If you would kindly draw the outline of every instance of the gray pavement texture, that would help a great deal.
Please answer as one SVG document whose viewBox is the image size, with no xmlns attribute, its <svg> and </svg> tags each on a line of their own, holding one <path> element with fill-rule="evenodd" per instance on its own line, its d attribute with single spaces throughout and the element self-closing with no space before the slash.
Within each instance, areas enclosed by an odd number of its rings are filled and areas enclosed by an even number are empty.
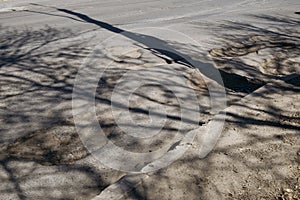
<svg viewBox="0 0 300 200">
<path fill-rule="evenodd" d="M 297 117 L 300 113 L 294 109 L 300 105 L 293 100 L 299 98 L 299 94 L 295 94 L 299 87 L 291 89 L 292 78 L 289 84 L 282 82 L 268 84 L 249 95 L 239 102 L 225 109 L 227 113 L 225 127 L 219 142 L 216 146 L 214 151 L 205 159 L 199 160 L 197 143 L 192 147 L 185 157 L 179 160 L 169 167 L 151 175 L 147 176 L 146 175 L 135 177 L 128 176 L 121 179 L 117 182 L 104 190 L 101 194 L 94 198 L 95 200 L 106 199 L 180 199 L 188 197 L 192 199 L 217 199 L 232 198 L 236 196 L 241 199 L 250 198 L 248 199 L 265 198 L 272 199 L 277 192 L 273 188 L 289 187 L 291 184 L 297 186 L 297 174 L 300 170 L 296 160 L 300 153 L 294 151 L 295 147 L 299 149 L 299 125 Z M 274 121 L 274 116 L 261 110 L 267 111 L 269 106 L 273 106 L 279 111 L 281 117 Z M 265 197 L 267 192 L 272 192 L 274 196 Z M 287 198 L 291 197 L 296 199 L 297 197 L 292 195 L 283 196 Z M 244 119 L 237 119 L 237 116 L 242 116 Z M 258 191 L 251 194 L 248 190 L 253 191 Z M 271 102 L 270 99 L 277 99 Z M 290 160 L 295 160 L 291 164 Z M 246 125 L 247 131 L 244 130 Z"/>
<path fill-rule="evenodd" d="M 300 56 L 299 1 L 203 1 L 187 0 L 139 1 L 135 0 L 83 1 L 7 0 L 0 3 L 0 199 L 202 199 L 300 199 L 299 164 L 300 100 Z M 184 146 L 190 148 L 172 164 L 165 158 L 159 162 L 169 166 L 154 172 L 143 174 L 134 174 L 104 165 L 90 153 L 84 135 L 78 135 L 78 129 L 75 125 L 72 110 L 72 96 L 77 73 L 86 66 L 93 68 L 86 72 L 91 74 L 85 81 L 93 81 L 100 71 L 105 70 L 95 89 L 95 115 L 106 137 L 115 144 L 131 152 L 152 155 L 144 159 L 142 165 L 122 161 L 123 153 L 114 161 L 118 164 L 125 162 L 124 169 L 144 170 L 153 167 L 149 160 L 158 157 L 154 152 L 171 152 Z M 147 80 L 165 81 L 174 85 L 168 87 L 149 85 L 133 92 L 130 113 L 134 119 L 134 125 L 124 114 L 124 102 L 121 93 L 113 98 L 115 88 L 125 76 L 133 80 Z M 169 90 L 177 86 L 178 94 L 188 103 L 194 106 L 195 100 L 189 91 L 195 91 L 199 112 L 191 112 L 198 115 L 181 118 L 179 100 Z M 211 101 L 211 92 L 209 86 L 226 92 L 227 108 Z M 136 123 L 143 128 L 138 131 L 145 137 L 153 130 L 161 133 L 160 137 L 142 142 L 134 139 Z M 214 121 L 224 118 L 225 122 L 221 135 L 208 134 Z M 182 144 L 178 142 L 186 133 L 196 133 L 195 141 Z M 119 116 L 126 130 L 133 135 L 128 136 L 116 124 L 115 115 Z M 87 91 L 93 88 L 88 85 L 80 94 L 85 100 L 90 97 Z M 96 67 L 85 59 L 96 52 Z M 113 158 L 108 154 L 100 154 L 106 162 Z M 214 75 L 215 71 L 219 71 L 223 84 Z M 177 72 L 182 75 L 184 82 L 173 74 Z M 93 130 L 88 127 L 83 132 L 91 139 L 87 133 Z M 75 123 L 85 127 L 86 120 Z M 111 104 L 115 105 L 115 113 L 110 110 Z M 83 110 L 82 115 L 90 113 L 90 110 Z"/>
<path fill-rule="evenodd" d="M 191 199 L 274 199 L 280 197 L 288 199 L 296 199 L 300 197 L 297 193 L 299 182 L 299 111 L 295 108 L 299 107 L 299 101 L 295 102 L 294 100 L 299 98 L 299 86 L 291 88 L 291 85 L 283 82 L 276 82 L 278 83 L 268 84 L 247 96 L 241 101 L 229 107 L 225 110 L 227 113 L 225 126 L 221 136 L 214 150 L 205 158 L 201 160 L 198 157 L 198 147 L 194 145 L 186 155 L 167 168 L 160 171 L 141 181 L 132 182 L 136 184 L 139 183 L 137 187 L 128 189 L 125 193 L 117 192 L 113 199 L 117 199 L 118 195 L 123 194 L 120 199 L 183 199 L 187 197 Z M 107 193 L 103 192 L 105 198 L 110 196 Z"/>
</svg>

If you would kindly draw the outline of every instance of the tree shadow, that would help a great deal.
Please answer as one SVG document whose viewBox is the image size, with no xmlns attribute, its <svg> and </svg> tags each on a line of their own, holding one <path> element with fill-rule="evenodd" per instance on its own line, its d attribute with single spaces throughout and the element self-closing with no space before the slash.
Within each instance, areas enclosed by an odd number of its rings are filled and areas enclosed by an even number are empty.
<svg viewBox="0 0 300 200">
<path fill-rule="evenodd" d="M 133 191 L 129 192 L 125 199 L 131 200 L 136 199 L 181 199 L 188 195 L 190 199 L 226 199 L 294 199 L 299 198 L 299 168 L 300 160 L 299 147 L 300 113 L 298 109 L 299 104 L 293 101 L 299 98 L 299 87 L 294 86 L 293 90 L 289 90 L 290 85 L 281 83 L 274 88 L 268 87 L 263 91 L 258 90 L 257 93 L 262 92 L 263 95 L 254 96 L 250 95 L 244 98 L 242 102 L 237 102 L 231 107 L 227 109 L 226 119 L 224 129 L 218 143 L 212 152 L 205 159 L 199 159 L 197 146 L 194 147 L 181 158 L 168 167 L 157 172 L 152 175 Z M 270 103 L 269 98 L 276 94 L 275 99 L 278 101 Z M 284 103 L 279 101 L 283 98 L 287 99 Z"/>
<path fill-rule="evenodd" d="M 235 91 L 240 92 L 250 93 L 265 84 L 264 82 L 257 80 L 252 80 L 246 77 L 220 69 L 215 68 L 212 64 L 208 63 L 200 62 L 202 61 L 192 59 L 189 55 L 176 50 L 169 42 L 160 39 L 149 35 L 141 34 L 128 31 L 99 20 L 96 20 L 84 14 L 70 10 L 52 7 L 50 7 L 62 12 L 77 17 L 85 22 L 97 25 L 98 26 L 114 33 L 116 33 L 126 37 L 144 46 L 144 48 L 152 52 L 152 54 L 164 60 L 167 64 L 176 63 L 192 68 L 198 69 L 202 74 L 228 89 Z M 39 6 L 44 6 L 37 4 L 33 4 Z M 34 11 L 27 11 L 30 12 L 36 12 Z M 47 14 L 46 12 L 41 14 Z M 235 84 L 238 82 L 240 84 Z"/>
<path fill-rule="evenodd" d="M 0 70 L 1 82 L 0 92 L 1 110 L 1 143 L 6 145 L 3 151 L 10 157 L 3 159 L 4 171 L 10 174 L 8 180 L 14 184 L 14 189 L 4 189 L 8 193 L 15 191 L 20 199 L 27 197 L 23 188 L 29 191 L 40 188 L 20 187 L 18 171 L 22 169 L 10 170 L 8 163 L 15 160 L 32 161 L 45 165 L 65 165 L 68 169 L 75 161 L 89 155 L 74 133 L 74 127 L 70 113 L 73 87 L 74 80 L 82 59 L 88 55 L 90 49 L 84 46 L 84 42 L 64 43 L 64 39 L 77 36 L 68 30 L 59 30 L 49 27 L 40 30 L 31 30 L 19 31 L 15 30 L 1 31 L 1 66 Z M 252 92 L 269 80 L 278 79 L 283 79 L 290 74 L 297 65 L 294 59 L 299 54 L 298 31 L 293 31 L 293 26 L 298 25 L 297 20 L 260 16 L 265 20 L 286 24 L 290 24 L 289 29 L 277 28 L 276 31 L 261 28 L 250 24 L 230 22 L 224 24 L 218 28 L 222 30 L 243 31 L 240 35 L 231 34 L 222 36 L 224 48 L 211 50 L 210 54 L 219 69 L 210 64 L 204 63 L 191 58 L 187 55 L 174 50 L 172 42 L 166 42 L 154 37 L 126 31 L 76 12 L 64 9 L 57 10 L 74 16 L 86 22 L 91 23 L 115 33 L 121 34 L 143 45 L 145 50 L 149 50 L 155 55 L 163 59 L 168 63 L 173 62 L 183 65 L 183 69 L 197 68 L 205 75 L 214 80 L 213 73 L 219 71 L 226 87 L 234 96 L 240 92 L 245 95 Z M 264 126 L 282 128 L 291 131 L 299 130 L 299 116 L 292 116 L 286 112 L 279 116 L 284 110 L 270 106 L 262 111 L 267 115 L 284 118 L 287 122 L 276 122 L 272 119 L 265 120 L 254 116 L 244 116 L 239 113 L 230 113 L 226 123 L 231 123 L 243 128 L 251 126 Z M 115 83 L 130 69 L 110 68 L 99 82 L 99 86 L 97 89 L 96 104 L 113 105 L 122 109 L 128 109 L 126 105 L 111 101 L 108 94 L 112 93 Z M 291 71 L 285 72 L 285 68 L 279 76 L 267 70 L 262 72 L 240 58 L 252 53 L 260 55 L 265 50 L 276 51 L 279 55 L 269 61 L 275 70 L 280 71 L 283 65 L 291 64 Z M 116 123 L 102 112 L 98 115 L 101 126 L 106 129 L 108 137 L 115 138 L 115 144 L 122 145 L 121 133 L 115 130 Z M 293 93 L 299 92 L 299 79 L 285 80 L 291 87 L 285 86 L 284 90 Z M 190 84 L 199 90 L 204 97 L 209 95 L 199 82 L 200 75 L 190 79 Z M 248 144 L 242 143 L 235 147 L 253 146 L 253 142 L 268 142 L 251 134 Z M 181 166 L 186 162 L 196 169 L 200 162 L 198 158 L 194 158 L 178 161 Z M 211 116 L 209 102 L 201 112 L 204 124 Z M 132 113 L 148 115 L 149 110 L 135 106 L 130 109 Z M 105 186 L 105 181 L 97 179 L 91 187 L 95 187 L 98 193 Z M 136 95 L 149 101 L 164 105 L 165 102 L 154 99 L 142 93 L 137 93 Z M 225 67 L 228 63 L 247 73 L 242 75 L 235 71 Z M 237 153 L 233 152 L 232 161 L 246 162 Z M 181 121 L 178 114 L 167 116 L 170 121 Z M 208 174 L 214 172 L 207 164 L 203 168 Z M 130 140 L 128 148 L 139 145 L 136 141 Z M 81 188 L 68 185 L 60 189 L 74 188 L 80 192 Z M 193 191 L 198 198 L 201 193 L 196 186 Z M 178 109 L 178 104 L 170 102 L 166 104 Z M 75 167 L 75 171 L 88 172 L 87 168 L 79 169 Z M 173 131 L 178 130 L 169 125 L 165 130 Z M 137 198 L 146 198 L 144 194 L 139 194 L 135 191 Z M 270 98 L 262 93 L 256 93 L 262 98 Z M 41 194 L 45 196 L 50 188 L 44 189 Z M 199 183 L 205 178 L 195 175 Z M 199 125 L 199 119 L 188 123 Z M 248 168 L 254 170 L 259 167 L 254 164 Z M 219 195 L 220 186 L 216 184 L 215 189 Z M 87 175 L 100 176 L 95 171 Z M 165 90 L 165 95 L 171 99 L 169 92 Z M 90 195 L 88 190 L 81 196 Z M 177 44 L 179 49 L 185 47 L 181 44 Z M 160 117 L 163 113 L 157 112 L 156 116 Z M 56 141 L 49 145 L 49 140 Z M 182 182 L 191 183 L 189 179 Z M 244 108 L 248 107 L 244 104 L 240 104 Z M 176 177 L 171 182 L 176 183 Z M 224 152 L 225 148 L 217 151 Z M 278 89 L 284 87 L 279 84 Z M 162 173 L 157 176 L 162 178 Z M 163 48 L 157 49 L 157 45 Z M 120 64 L 116 60 L 114 64 Z M 146 191 L 151 189 L 145 187 Z M 274 92 L 279 91 L 273 88 Z M 52 171 L 53 175 L 57 171 Z M 188 189 L 188 184 L 184 187 Z M 75 177 L 74 182 L 78 181 Z"/>
<path fill-rule="evenodd" d="M 78 164 L 68 165 L 61 165 L 49 167 L 45 167 L 38 164 L 37 163 L 11 157 L 2 157 L 0 161 L 0 168 L 2 176 L 2 183 L 0 188 L 1 194 L 1 198 L 6 199 L 12 198 L 21 200 L 26 199 L 40 198 L 47 199 L 61 199 L 92 198 L 109 185 L 109 183 L 105 179 L 106 173 L 101 173 L 92 167 Z"/>
<path fill-rule="evenodd" d="M 1 35 L 1 69 L 0 73 L 1 79 L 1 93 L 0 98 L 2 103 L 1 108 L 1 114 L 2 123 L 0 140 L 3 143 L 16 139 L 13 135 L 18 137 L 33 131 L 46 128 L 60 121 L 63 114 L 61 110 L 63 107 L 59 109 L 47 109 L 52 107 L 53 108 L 71 99 L 71 95 L 73 87 L 72 81 L 75 77 L 79 63 L 78 59 L 85 57 L 88 51 L 80 44 L 66 44 L 58 50 L 55 45 L 63 40 L 76 35 L 67 30 L 58 30 L 50 27 L 46 27 L 40 30 L 28 30 L 20 31 L 2 28 Z"/>
<path fill-rule="evenodd" d="M 75 33 L 65 29 L 59 30 L 47 26 L 38 30 L 31 29 L 17 30 L 1 26 L 1 56 L 0 79 L 1 125 L 0 144 L 2 160 L 2 172 L 10 177 L 4 180 L 1 189 L 1 197 L 25 199 L 34 196 L 38 198 L 49 199 L 57 198 L 70 199 L 77 197 L 88 198 L 99 193 L 121 173 L 112 170 L 88 173 L 90 165 L 78 166 L 78 162 L 88 157 L 89 153 L 82 143 L 76 132 L 71 112 L 71 104 L 74 81 L 82 60 L 90 53 L 90 49 L 84 45 L 86 41 L 78 41 L 77 37 L 84 33 Z M 132 62 L 141 67 L 145 64 L 155 66 L 157 62 L 148 61 L 148 57 L 137 58 L 142 62 L 130 59 L 121 63 L 104 54 L 105 59 L 112 61 L 115 67 L 110 67 L 99 81 L 95 99 L 97 109 L 113 105 L 119 109 L 128 110 L 127 106 L 117 101 L 112 102 L 110 96 L 118 80 L 129 70 L 128 65 L 132 66 Z M 164 142 L 163 138 L 170 138 L 169 133 L 174 134 L 178 132 L 178 127 L 171 124 L 183 122 L 197 127 L 205 122 L 198 119 L 182 118 L 177 112 L 169 113 L 165 116 L 159 111 L 151 113 L 158 118 L 166 117 L 170 123 L 161 128 L 166 134 L 161 138 L 152 142 L 146 151 L 153 151 Z M 162 91 L 163 101 L 140 91 L 136 91 L 135 95 L 144 101 L 156 103 L 157 105 L 168 106 L 177 111 L 180 107 L 171 91 L 157 85 L 149 85 L 145 87 Z M 116 123 L 109 118 L 109 114 L 99 110 L 98 115 L 99 123 L 110 139 L 120 146 L 124 145 L 122 138 L 122 132 L 116 129 Z M 149 109 L 133 103 L 129 109 L 131 113 L 144 116 L 149 116 Z M 123 148 L 134 151 L 138 147 L 143 148 L 143 144 L 130 138 Z M 189 76 L 190 70 L 185 75 L 186 80 L 193 84 L 195 88 L 199 86 L 203 87 L 201 91 L 207 94 L 207 90 L 196 79 Z M 203 111 L 205 117 L 211 116 L 209 102 Z M 61 181 L 59 186 L 47 186 L 47 182 Z M 168 144 L 170 150 L 180 143 L 176 140 Z M 192 128 L 182 129 L 182 135 Z M 166 77 L 174 74 L 164 71 Z M 185 66 L 177 69 L 191 70 Z M 71 180 L 65 177 L 72 173 Z M 149 127 L 156 131 L 159 127 Z M 120 64 L 125 65 L 125 68 L 121 68 Z M 129 127 L 134 124 L 124 124 Z M 188 94 L 185 98 L 190 98 Z"/>
<path fill-rule="evenodd" d="M 226 108 L 226 117 L 224 130 L 215 149 L 205 158 L 201 160 L 197 155 L 197 148 L 193 148 L 190 152 L 167 168 L 155 173 L 150 180 L 146 181 L 140 186 L 128 195 L 125 199 L 183 199 L 185 194 L 189 194 L 190 199 L 300 199 L 299 186 L 299 137 L 300 123 L 299 100 L 300 84 L 299 65 L 300 33 L 298 28 L 300 21 L 294 17 L 259 15 L 252 15 L 251 18 L 260 20 L 257 24 L 227 21 L 220 24 L 206 24 L 216 33 L 218 47 L 211 49 L 209 53 L 218 68 L 231 73 L 237 73 L 253 80 L 257 79 L 268 84 L 255 91 L 241 100 L 229 103 L 232 107 Z"/>
<path fill-rule="evenodd" d="M 213 30 L 218 32 L 219 41 L 218 42 L 222 48 L 214 48 L 209 53 L 218 67 L 229 72 L 235 71 L 240 74 L 242 73 L 249 77 L 256 77 L 261 80 L 269 82 L 278 79 L 284 79 L 294 73 L 299 74 L 299 64 L 297 59 L 299 54 L 299 31 L 296 26 L 299 26 L 299 20 L 292 17 L 281 17 L 265 15 L 250 15 L 249 17 L 266 24 L 266 25 L 237 22 L 232 22 L 228 21 L 218 26 L 213 28 Z"/>
<path fill-rule="evenodd" d="M 86 159 L 89 155 L 76 132 L 72 119 L 70 102 L 72 98 L 73 84 L 77 71 L 81 64 L 81 60 L 87 56 L 89 49 L 83 45 L 85 41 L 67 41 L 71 38 L 77 37 L 79 35 L 65 29 L 60 30 L 48 26 L 44 28 L 35 30 L 30 29 L 22 30 L 1 27 L 0 52 L 1 56 L 0 67 L 0 103 L 0 145 L 1 153 L 0 170 L 2 183 L 0 187 L 1 199 L 59 199 L 92 198 L 98 194 L 120 175 L 112 170 L 98 170 L 90 163 L 79 164 L 78 160 Z"/>
</svg>

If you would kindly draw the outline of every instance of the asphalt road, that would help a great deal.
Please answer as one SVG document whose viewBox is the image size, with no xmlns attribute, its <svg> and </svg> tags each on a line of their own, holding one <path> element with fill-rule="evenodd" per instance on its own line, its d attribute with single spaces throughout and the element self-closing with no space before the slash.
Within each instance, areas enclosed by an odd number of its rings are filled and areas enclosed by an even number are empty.
<svg viewBox="0 0 300 200">
<path fill-rule="evenodd" d="M 100 26 L 92 22 L 83 19 L 78 15 L 83 15 L 98 22 L 124 30 L 142 30 L 146 27 L 162 28 L 169 29 L 184 34 L 185 36 L 174 41 L 184 47 L 184 37 L 190 37 L 199 43 L 196 45 L 197 50 L 187 52 L 187 55 L 205 61 L 209 60 L 206 55 L 208 51 L 214 46 L 213 42 L 207 42 L 215 40 L 218 36 L 218 29 L 214 30 L 212 24 L 221 24 L 225 21 L 249 21 L 249 23 L 256 22 L 260 23 L 258 19 L 251 20 L 246 16 L 265 13 L 274 14 L 282 13 L 290 15 L 294 14 L 297 1 L 282 2 L 278 1 L 276 6 L 267 1 L 262 2 L 258 1 L 244 1 L 240 2 L 232 1 L 190 1 L 186 2 L 178 1 L 128 1 L 125 3 L 121 1 L 79 1 L 75 2 L 47 1 L 17 1 L 10 0 L 1 2 L 0 17 L 2 34 L 1 38 L 3 42 L 7 42 L 6 46 L 10 46 L 10 49 L 18 49 L 22 45 L 22 48 L 34 48 L 36 44 L 43 43 L 43 37 L 47 37 L 52 42 L 46 42 L 41 48 L 35 49 L 35 53 L 44 52 L 46 48 L 55 51 L 65 47 L 71 43 L 77 45 L 83 45 L 86 49 L 82 56 L 73 56 L 68 62 L 76 62 L 79 66 L 87 52 L 106 39 L 115 34 L 112 30 L 106 27 Z M 24 36 L 24 44 L 20 44 L 13 40 L 5 39 L 13 34 L 7 30 L 15 30 L 24 31 L 32 32 L 28 39 Z M 6 56 L 18 53 L 13 50 L 9 52 Z M 33 32 L 41 30 L 45 33 Z M 60 41 L 56 42 L 51 40 L 58 40 L 60 37 Z M 64 56 L 58 55 L 61 59 Z M 44 58 L 54 60 L 53 58 Z M 166 34 L 164 37 L 169 38 Z M 262 27 L 264 22 L 261 22 Z M 55 39 L 49 37 L 56 37 Z"/>
<path fill-rule="evenodd" d="M 1 174 L 3 178 L 0 194 L 4 199 L 15 198 L 23 199 L 28 198 L 91 198 L 116 181 L 126 173 L 109 169 L 91 158 L 80 143 L 72 120 L 72 96 L 74 80 L 79 69 L 95 47 L 104 41 L 105 56 L 101 60 L 103 66 L 114 60 L 113 68 L 103 78 L 100 83 L 107 86 L 100 91 L 99 101 L 106 105 L 97 110 L 100 115 L 99 119 L 105 126 L 105 131 L 115 133 L 111 121 L 111 114 L 106 113 L 111 88 L 122 75 L 134 65 L 136 71 L 145 67 L 170 64 L 183 72 L 192 88 L 205 85 L 199 79 L 199 72 L 195 73 L 188 65 L 197 63 L 207 67 L 213 67 L 212 58 L 207 55 L 208 51 L 214 48 L 229 35 L 245 36 L 249 33 L 274 34 L 278 29 L 269 32 L 263 28 L 282 23 L 292 29 L 297 21 L 294 19 L 298 1 L 200 1 L 193 0 L 183 1 L 144 1 L 130 0 L 125 2 L 120 0 L 91 1 L 18 1 L 0 1 L 0 50 L 1 54 L 0 69 L 0 141 L 4 154 L 1 158 Z M 229 100 L 235 101 L 248 94 L 276 76 L 268 76 L 257 70 L 229 66 L 231 71 L 224 70 L 224 74 L 231 82 L 233 77 L 248 84 L 249 88 L 241 87 L 225 83 Z M 144 40 L 145 36 L 167 48 L 171 47 L 185 55 L 183 58 L 174 56 L 172 52 L 164 53 L 148 46 Z M 204 109 L 196 125 L 207 124 L 215 112 L 205 110 L 210 101 L 205 96 L 200 102 Z M 145 94 L 141 92 L 139 95 L 149 101 L 153 97 L 162 104 L 177 105 L 167 94 Z M 150 152 L 158 146 L 153 145 L 146 149 L 142 148 L 144 143 L 138 145 L 129 139 L 131 143 L 126 147 L 130 150 L 138 150 Z M 130 53 L 120 57 L 117 51 L 129 51 L 125 48 L 120 50 L 120 46 L 128 45 L 131 47 L 137 44 L 147 46 L 138 50 L 129 48 Z M 167 117 L 170 122 L 169 132 L 178 127 L 171 122 L 177 120 L 176 109 L 171 108 L 172 115 Z M 206 83 L 216 84 L 211 75 L 203 72 Z M 161 107 L 154 104 L 154 118 L 161 115 Z M 117 144 L 122 145 L 123 139 L 113 134 L 110 136 Z M 145 111 L 140 108 L 134 110 L 138 120 Z M 295 20 L 286 21 L 282 20 L 281 16 L 289 16 Z M 250 65 L 258 60 L 248 59 L 245 63 Z M 206 91 L 200 87 L 199 94 L 204 95 Z M 176 149 L 171 143 L 168 151 Z M 117 36 L 115 40 L 106 40 L 112 36 Z M 261 52 L 262 56 L 268 56 L 268 52 Z M 282 72 L 281 76 L 288 76 L 288 72 Z M 166 138 L 154 142 L 161 144 Z M 151 119 L 141 119 L 151 124 Z M 111 48 L 119 42 L 121 42 L 117 48 Z M 143 74 L 135 74 L 134 76 L 143 77 Z M 222 26 L 231 23 L 236 26 Z M 142 102 L 137 98 L 137 106 Z M 267 18 L 274 15 L 279 18 Z M 93 76 L 98 71 L 91 71 Z M 194 60 L 190 64 L 187 60 Z M 195 120 L 188 118 L 188 122 Z M 122 35 L 119 31 L 125 31 Z M 56 185 L 58 179 L 60 184 Z"/>
</svg>

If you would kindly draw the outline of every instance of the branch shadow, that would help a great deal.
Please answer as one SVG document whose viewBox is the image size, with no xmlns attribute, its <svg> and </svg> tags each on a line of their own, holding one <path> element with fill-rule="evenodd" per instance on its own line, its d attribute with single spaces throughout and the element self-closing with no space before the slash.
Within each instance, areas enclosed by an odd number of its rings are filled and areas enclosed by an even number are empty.
<svg viewBox="0 0 300 200">
<path fill-rule="evenodd" d="M 63 42 L 79 35 L 65 29 L 60 30 L 48 26 L 37 30 L 30 29 L 20 30 L 15 30 L 8 27 L 0 27 L 0 53 L 1 57 L 0 66 L 0 151 L 0 170 L 1 178 L 0 199 L 60 199 L 91 198 L 97 195 L 113 181 L 118 175 L 114 176 L 115 171 L 100 171 L 94 168 L 92 164 L 79 164 L 77 161 L 87 158 L 89 154 L 82 143 L 75 129 L 72 119 L 70 101 L 72 100 L 73 82 L 82 59 L 88 55 L 89 49 L 84 46 L 85 41 L 75 42 Z"/>
<path fill-rule="evenodd" d="M 3 157 L 0 161 L 0 166 L 1 174 L 3 175 L 0 189 L 1 193 L 1 198 L 7 199 L 10 198 L 23 200 L 24 199 L 42 198 L 45 199 L 75 199 L 79 197 L 82 198 L 92 198 L 109 185 L 109 183 L 105 179 L 105 174 L 99 174 L 99 171 L 90 166 L 80 165 L 81 164 L 65 165 L 60 165 L 53 167 L 45 167 L 33 162 L 29 162 L 25 160 L 12 157 Z"/>
<path fill-rule="evenodd" d="M 197 149 L 193 149 L 187 154 L 167 168 L 159 171 L 153 175 L 151 180 L 146 181 L 136 189 L 127 195 L 126 199 L 130 200 L 137 199 L 183 199 L 188 192 L 189 199 L 300 199 L 299 186 L 299 166 L 300 162 L 299 133 L 300 128 L 299 95 L 300 76 L 299 69 L 300 41 L 299 18 L 285 16 L 251 15 L 250 18 L 260 22 L 256 24 L 240 22 L 225 21 L 220 24 L 206 24 L 216 35 L 218 47 L 210 50 L 209 54 L 214 61 L 217 68 L 232 74 L 237 73 L 252 80 L 258 80 L 268 84 L 241 100 L 229 103 L 234 109 L 229 109 L 226 117 L 224 130 L 215 149 L 205 158 L 201 160 L 197 155 Z"/>
<path fill-rule="evenodd" d="M 215 68 L 212 64 L 208 63 L 200 62 L 202 61 L 192 59 L 188 54 L 185 54 L 176 50 L 172 45 L 165 41 L 155 37 L 148 35 L 131 32 L 117 27 L 105 22 L 98 20 L 93 19 L 86 15 L 81 13 L 66 9 L 50 7 L 64 13 L 77 17 L 85 22 L 97 25 L 98 26 L 111 32 L 119 34 L 128 38 L 140 44 L 144 45 L 144 48 L 152 52 L 152 54 L 164 60 L 167 64 L 176 63 L 192 68 L 196 68 L 205 76 L 215 81 L 222 86 L 228 89 L 239 92 L 239 91 L 243 91 L 247 93 L 250 93 L 265 84 L 263 82 L 258 80 L 254 81 L 246 77 L 220 69 Z M 34 4 L 34 5 L 46 7 L 42 5 Z M 239 84 L 235 84 L 235 82 L 239 82 Z"/>
<path fill-rule="evenodd" d="M 5 193 L 16 192 L 19 199 L 25 199 L 28 192 L 40 189 L 38 188 L 26 188 L 26 193 L 19 182 L 18 171 L 10 169 L 8 163 L 15 161 L 34 161 L 40 164 L 53 166 L 69 164 L 68 169 L 76 161 L 86 157 L 88 153 L 74 133 L 74 126 L 70 112 L 70 105 L 63 104 L 72 100 L 73 82 L 82 59 L 86 57 L 90 51 L 81 43 L 66 44 L 61 48 L 63 39 L 77 36 L 67 30 L 59 30 L 49 27 L 43 29 L 37 31 L 31 30 L 19 31 L 13 30 L 3 31 L 0 44 L 1 56 L 0 67 L 1 85 L 0 89 L 1 113 L 1 130 L 0 141 L 6 146 L 1 148 L 8 157 L 1 162 L 4 169 L 9 175 L 9 181 L 14 184 L 13 189 L 5 189 Z M 226 44 L 224 48 L 213 49 L 209 52 L 218 68 L 210 64 L 195 60 L 173 48 L 175 43 L 167 42 L 154 37 L 131 32 L 116 27 L 104 22 L 93 19 L 86 15 L 65 9 L 56 9 L 61 12 L 78 18 L 82 21 L 94 24 L 111 32 L 120 34 L 145 46 L 144 49 L 168 63 L 175 63 L 180 64 L 187 68 L 196 68 L 206 76 L 221 84 L 213 75 L 217 71 L 221 74 L 226 90 L 232 90 L 233 95 L 238 93 L 249 94 L 263 85 L 268 81 L 274 79 L 283 79 L 292 73 L 296 73 L 297 63 L 293 59 L 299 55 L 299 31 L 292 30 L 293 26 L 299 25 L 298 20 L 272 17 L 268 16 L 253 16 L 261 19 L 290 25 L 289 29 L 278 28 L 274 31 L 257 27 L 251 24 L 230 22 L 221 26 L 217 30 L 229 30 L 245 32 L 240 35 L 222 35 L 222 42 Z M 299 117 L 284 113 L 280 116 L 293 123 L 277 122 L 257 118 L 253 116 L 247 117 L 234 113 L 229 113 L 231 119 L 226 121 L 242 128 L 249 126 L 264 126 L 282 128 L 292 131 L 299 130 Z M 113 105 L 122 109 L 127 109 L 126 105 L 111 101 L 108 94 L 112 92 L 116 82 L 128 69 L 110 68 L 99 82 L 96 98 L 96 104 Z M 277 56 L 266 62 L 277 71 L 282 72 L 279 76 L 268 69 L 261 71 L 246 62 L 241 58 L 251 53 L 261 55 L 265 50 L 278 52 Z M 122 146 L 122 133 L 115 129 L 116 124 L 109 118 L 109 114 L 101 113 L 98 120 L 110 139 L 115 138 L 115 143 Z M 283 89 L 292 93 L 299 92 L 299 78 L 285 81 L 292 86 Z M 270 105 L 268 109 L 261 111 L 276 118 L 284 111 Z M 85 173 L 89 176 L 97 177 L 101 176 L 87 167 L 75 167 L 74 171 Z M 96 189 L 93 194 L 103 189 L 106 185 L 106 181 L 97 179 L 92 184 Z M 135 114 L 149 115 L 149 110 L 137 106 L 129 109 Z M 191 159 L 177 161 L 181 164 L 186 162 L 196 169 L 200 161 L 195 157 Z M 135 94 L 143 99 L 161 104 L 165 104 L 142 93 Z M 255 139 L 251 135 L 249 144 L 241 144 L 237 147 L 253 146 L 253 141 L 267 142 L 269 140 Z M 210 103 L 206 109 L 202 111 L 205 124 L 210 116 Z M 223 66 L 229 64 L 238 67 L 246 73 L 242 75 L 229 67 Z M 240 156 L 232 152 L 232 161 L 246 162 Z M 195 187 L 193 190 L 195 198 L 202 196 L 202 189 Z M 141 145 L 129 138 L 130 143 L 126 144 L 128 149 Z M 177 121 L 183 120 L 177 115 L 169 115 L 168 120 Z M 134 191 L 133 197 L 140 198 L 147 198 L 145 194 Z M 189 81 L 201 90 L 199 80 L 192 79 Z M 62 191 L 72 187 L 80 192 L 80 188 L 73 186 L 60 187 Z M 49 45 L 60 43 L 59 48 L 48 49 Z M 214 172 L 206 165 L 203 169 L 209 174 Z M 185 120 L 193 125 L 199 125 L 199 120 L 191 121 Z M 217 184 L 214 189 L 217 194 L 222 194 Z M 205 178 L 195 175 L 195 179 L 201 182 Z M 171 126 L 164 129 L 168 131 L 178 130 Z M 286 71 L 282 66 L 289 65 L 294 66 Z M 177 104 L 171 101 L 168 105 L 179 108 Z M 159 144 L 155 144 L 146 151 L 152 150 Z M 255 165 L 248 167 L 254 170 L 259 168 Z M 163 113 L 157 112 L 156 116 L 161 117 Z M 269 98 L 262 93 L 260 98 Z M 165 91 L 167 97 L 171 98 L 169 92 Z M 46 195 L 49 187 L 41 194 Z M 178 49 L 183 48 L 181 44 L 177 44 Z M 184 180 L 180 183 L 186 182 L 190 184 L 190 180 Z M 150 188 L 145 187 L 144 191 L 150 191 Z M 166 185 L 170 184 L 170 180 L 166 180 Z M 81 196 L 89 195 L 88 191 Z M 206 89 L 203 96 L 208 95 Z M 52 198 L 51 194 L 44 198 Z M 49 140 L 55 142 L 49 145 Z M 247 104 L 240 107 L 247 108 Z M 162 173 L 157 177 L 163 177 Z M 91 174 L 86 172 L 91 170 Z M 188 190 L 188 186 L 183 187 Z"/>
</svg>

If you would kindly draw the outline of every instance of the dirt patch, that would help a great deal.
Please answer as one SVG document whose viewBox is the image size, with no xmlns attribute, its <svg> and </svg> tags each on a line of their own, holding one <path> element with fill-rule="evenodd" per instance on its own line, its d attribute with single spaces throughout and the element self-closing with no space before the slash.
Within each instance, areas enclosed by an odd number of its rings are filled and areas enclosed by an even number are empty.
<svg viewBox="0 0 300 200">
<path fill-rule="evenodd" d="M 185 156 L 167 168 L 163 169 L 144 181 L 142 185 L 127 195 L 126 200 L 141 199 L 184 199 L 187 197 L 194 200 L 203 199 L 243 199 L 250 200 L 254 199 L 277 200 L 295 200 L 300 198 L 299 194 L 300 182 L 300 160 L 299 113 L 296 109 L 300 104 L 294 101 L 300 95 L 285 90 L 289 84 L 282 83 L 282 87 L 280 91 L 275 83 L 273 86 L 278 89 L 277 92 L 273 92 L 272 88 L 267 85 L 255 92 L 258 94 L 264 93 L 263 97 L 253 94 L 244 98 L 234 106 L 228 108 L 224 130 L 215 149 L 204 159 L 199 159 L 197 146 L 192 148 Z"/>
</svg>

